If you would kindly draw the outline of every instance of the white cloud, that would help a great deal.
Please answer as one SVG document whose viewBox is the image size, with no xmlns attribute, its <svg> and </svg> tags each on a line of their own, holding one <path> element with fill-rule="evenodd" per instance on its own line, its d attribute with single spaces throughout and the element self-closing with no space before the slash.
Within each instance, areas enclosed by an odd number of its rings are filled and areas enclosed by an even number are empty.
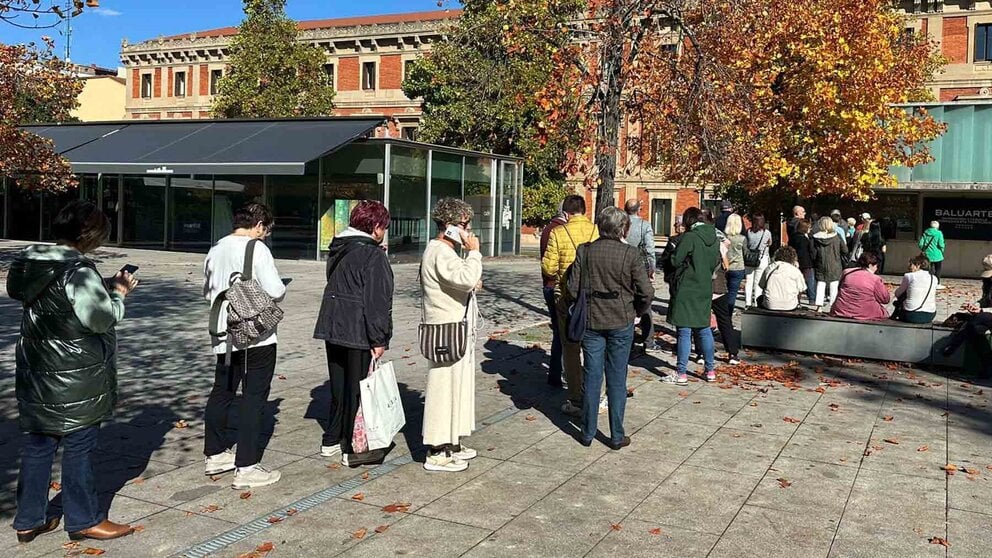
<svg viewBox="0 0 992 558">
<path fill-rule="evenodd" d="M 122 12 L 107 8 L 96 8 L 91 10 L 92 12 L 101 16 L 108 17 L 114 17 L 123 15 Z"/>
</svg>

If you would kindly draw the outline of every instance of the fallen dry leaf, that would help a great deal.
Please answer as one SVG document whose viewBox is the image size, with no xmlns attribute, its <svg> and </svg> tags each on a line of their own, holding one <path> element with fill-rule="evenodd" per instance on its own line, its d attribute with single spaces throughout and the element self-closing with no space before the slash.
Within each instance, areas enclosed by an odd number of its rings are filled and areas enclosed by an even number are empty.
<svg viewBox="0 0 992 558">
<path fill-rule="evenodd" d="M 274 545 L 271 541 L 267 541 L 260 544 L 256 547 L 255 551 L 265 553 L 270 552 L 274 549 Z"/>
<path fill-rule="evenodd" d="M 221 479 L 223 477 L 220 475 L 212 475 L 209 477 L 212 482 L 215 482 Z"/>
<path fill-rule="evenodd" d="M 375 533 L 381 534 L 385 532 L 386 532 L 389 527 L 388 525 L 379 525 L 381 526 L 377 526 L 374 530 Z"/>
<path fill-rule="evenodd" d="M 329 469 L 336 470 L 341 468 L 341 464 L 337 462 L 327 465 L 328 470 Z"/>
<path fill-rule="evenodd" d="M 527 416 L 526 414 L 525 420 L 531 422 L 536 420 L 536 416 L 529 414 Z"/>
<path fill-rule="evenodd" d="M 367 529 L 363 527 L 352 533 L 352 538 L 359 540 L 363 539 L 366 535 L 367 533 Z"/>
<path fill-rule="evenodd" d="M 617 523 L 612 523 L 611 526 L 612 530 L 617 531 L 621 531 L 623 527 L 622 526 L 621 524 Z"/>
<path fill-rule="evenodd" d="M 654 528 L 647 531 L 652 535 L 659 536 L 662 534 L 662 530 L 659 528 Z"/>
<path fill-rule="evenodd" d="M 188 427 L 188 423 L 184 420 L 180 420 L 173 423 L 173 426 L 178 429 L 184 429 Z"/>
<path fill-rule="evenodd" d="M 252 492 L 250 491 L 246 491 L 241 493 L 239 497 L 240 499 L 245 500 L 251 498 L 252 494 Z"/>
<path fill-rule="evenodd" d="M 80 543 L 76 541 L 71 541 L 62 544 L 62 548 L 65 550 L 71 550 L 79 547 Z"/>
<path fill-rule="evenodd" d="M 924 452 L 929 450 L 929 446 L 925 444 L 916 449 L 919 452 Z"/>
<path fill-rule="evenodd" d="M 352 500 L 359 501 L 363 501 L 364 499 L 364 494 L 360 492 L 355 494 L 351 497 Z"/>
<path fill-rule="evenodd" d="M 50 489 L 56 491 L 61 491 L 61 484 L 58 482 L 52 481 L 50 484 Z"/>
<path fill-rule="evenodd" d="M 268 524 L 275 524 L 281 522 L 283 519 L 280 517 L 276 516 L 272 516 L 267 519 Z"/>
<path fill-rule="evenodd" d="M 364 472 L 361 478 L 364 480 L 368 480 L 370 477 L 368 472 Z"/>
<path fill-rule="evenodd" d="M 186 511 L 188 512 L 185 512 L 185 517 L 188 518 L 194 515 L 194 513 L 190 511 Z"/>
<path fill-rule="evenodd" d="M 941 537 L 931 537 L 929 540 L 930 544 L 935 544 L 940 545 L 946 547 L 950 547 L 950 543 L 945 539 Z"/>
<path fill-rule="evenodd" d="M 831 411 L 838 411 L 840 407 L 839 404 L 835 403 L 832 403 L 828 405 Z"/>
<path fill-rule="evenodd" d="M 281 374 L 276 377 L 280 380 L 285 380 L 288 378 L 284 375 Z"/>
<path fill-rule="evenodd" d="M 215 504 L 212 504 L 205 507 L 200 510 L 200 513 L 212 513 L 222 509 L 221 507 Z"/>
<path fill-rule="evenodd" d="M 978 469 L 967 467 L 966 467 L 962 469 L 966 474 L 973 475 L 980 475 L 980 473 Z"/>
<path fill-rule="evenodd" d="M 299 513 L 297 509 L 293 508 L 291 508 L 285 511 L 287 516 L 294 516 Z"/>
<path fill-rule="evenodd" d="M 397 503 L 390 504 L 383 507 L 381 511 L 388 513 L 408 513 L 411 506 L 411 503 L 395 502 Z"/>
<path fill-rule="evenodd" d="M 899 441 L 897 439 L 891 438 L 885 438 L 887 439 L 883 439 L 883 442 L 895 445 L 899 445 Z"/>
<path fill-rule="evenodd" d="M 783 421 L 784 421 L 788 423 L 801 423 L 801 421 L 802 420 L 791 417 L 785 416 L 787 417 L 783 417 Z"/>
<path fill-rule="evenodd" d="M 88 547 L 82 550 L 82 554 L 87 555 L 97 556 L 105 554 L 105 550 L 100 549 L 96 548 Z"/>
<path fill-rule="evenodd" d="M 139 533 L 144 531 L 145 530 L 145 526 L 140 524 L 139 525 L 133 526 L 133 532 L 135 533 Z"/>
<path fill-rule="evenodd" d="M 952 475 L 956 474 L 955 473 L 958 469 L 956 465 L 952 464 L 948 464 L 944 466 L 941 468 L 945 471 L 948 476 Z"/>
<path fill-rule="evenodd" d="M 892 416 L 883 416 L 883 421 L 890 422 L 894 420 L 894 417 Z"/>
<path fill-rule="evenodd" d="M 687 391 L 682 391 L 678 392 L 678 394 L 679 397 L 687 397 L 689 394 L 689 392 Z"/>
<path fill-rule="evenodd" d="M 780 488 L 787 488 L 793 484 L 792 482 L 785 478 L 778 478 L 777 480 L 780 486 Z"/>
</svg>

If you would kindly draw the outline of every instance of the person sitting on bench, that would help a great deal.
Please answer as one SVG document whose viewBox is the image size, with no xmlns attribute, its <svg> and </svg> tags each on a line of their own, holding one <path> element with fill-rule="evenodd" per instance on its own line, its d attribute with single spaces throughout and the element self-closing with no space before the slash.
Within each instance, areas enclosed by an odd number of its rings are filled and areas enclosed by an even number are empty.
<svg viewBox="0 0 992 558">
<path fill-rule="evenodd" d="M 930 262 L 925 254 L 918 254 L 909 260 L 908 266 L 909 272 L 904 274 L 900 285 L 894 293 L 896 299 L 894 304 L 895 309 L 891 319 L 917 324 L 925 324 L 932 323 L 936 315 L 936 289 L 938 281 L 929 271 Z"/>
<path fill-rule="evenodd" d="M 789 246 L 782 246 L 776 252 L 774 257 L 775 261 L 766 269 L 760 280 L 759 285 L 764 292 L 759 302 L 761 307 L 773 311 L 792 311 L 798 309 L 800 304 L 799 299 L 800 295 L 807 290 L 806 278 L 803 273 L 798 267 L 798 255 L 795 249 Z"/>
<path fill-rule="evenodd" d="M 966 342 L 970 342 L 977 350 L 984 369 L 979 374 L 984 377 L 992 377 L 992 349 L 986 341 L 986 335 L 992 328 L 992 253 L 983 258 L 983 271 L 981 275 L 983 284 L 982 297 L 977 304 L 967 305 L 967 310 L 971 315 L 967 322 L 952 335 L 948 343 L 942 350 L 942 355 L 949 358 Z"/>
<path fill-rule="evenodd" d="M 875 252 L 865 251 L 857 260 L 858 267 L 846 270 L 842 274 L 837 297 L 829 315 L 836 317 L 867 321 L 876 321 L 888 319 L 890 314 L 886 307 L 891 299 L 890 294 L 882 280 L 877 274 L 879 263 L 879 257 Z"/>
</svg>

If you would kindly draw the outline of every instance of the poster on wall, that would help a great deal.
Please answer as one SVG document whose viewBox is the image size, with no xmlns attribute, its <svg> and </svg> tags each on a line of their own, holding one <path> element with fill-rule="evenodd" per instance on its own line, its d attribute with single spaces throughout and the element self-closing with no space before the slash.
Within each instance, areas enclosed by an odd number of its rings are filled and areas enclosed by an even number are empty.
<svg viewBox="0 0 992 558">
<path fill-rule="evenodd" d="M 320 220 L 320 250 L 326 250 L 335 236 L 345 230 L 348 226 L 352 209 L 359 203 L 359 200 L 335 200 L 334 204 L 326 209 Z"/>
<path fill-rule="evenodd" d="M 928 227 L 930 222 L 934 220 L 939 221 L 941 230 L 947 239 L 988 241 L 992 238 L 992 198 L 960 198 L 926 197 L 923 202 L 922 223 L 924 228 Z"/>
</svg>

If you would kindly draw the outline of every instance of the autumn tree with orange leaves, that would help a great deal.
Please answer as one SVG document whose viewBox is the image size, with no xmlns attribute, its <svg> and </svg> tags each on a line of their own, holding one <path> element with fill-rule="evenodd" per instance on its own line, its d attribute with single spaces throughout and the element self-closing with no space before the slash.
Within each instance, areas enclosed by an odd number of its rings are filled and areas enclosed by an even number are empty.
<svg viewBox="0 0 992 558">
<path fill-rule="evenodd" d="M 893 105 L 923 99 L 925 83 L 942 63 L 933 46 L 923 36 L 905 33 L 903 21 L 886 0 L 839 0 L 710 2 L 701 0 L 588 0 L 586 10 L 570 26 L 574 40 L 569 47 L 555 51 L 555 67 L 537 98 L 546 115 L 540 127 L 549 139 L 560 129 L 581 129 L 581 145 L 567 161 L 567 171 L 586 177 L 587 184 L 598 188 L 596 210 L 613 204 L 618 152 L 622 141 L 641 156 L 641 168 L 656 168 L 672 182 L 738 185 L 753 193 L 775 188 L 797 195 L 835 194 L 851 198 L 866 198 L 874 186 L 892 185 L 889 165 L 913 165 L 929 160 L 928 151 L 917 146 L 940 135 L 943 128 L 923 111 L 908 111 Z M 496 0 L 506 12 L 539 13 L 556 0 Z M 545 30 L 520 26 L 508 31 L 530 49 Z M 633 137 L 620 137 L 625 121 L 641 131 Z"/>
</svg>

